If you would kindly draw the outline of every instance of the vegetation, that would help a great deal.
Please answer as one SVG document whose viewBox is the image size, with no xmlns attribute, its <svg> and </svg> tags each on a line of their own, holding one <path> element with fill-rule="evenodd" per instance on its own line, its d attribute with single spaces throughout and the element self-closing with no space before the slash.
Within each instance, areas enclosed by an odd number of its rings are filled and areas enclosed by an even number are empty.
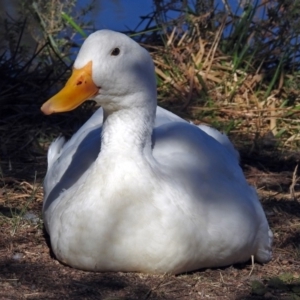
<svg viewBox="0 0 300 300">
<path fill-rule="evenodd" d="M 220 296 L 235 292 L 236 299 L 277 299 L 299 299 L 300 213 L 298 198 L 298 163 L 300 158 L 297 152 L 300 139 L 300 99 L 299 95 L 300 83 L 300 1 L 284 0 L 229 1 L 199 0 L 153 0 L 153 11 L 141 19 L 142 30 L 130 30 L 126 32 L 150 51 L 155 62 L 159 95 L 159 104 L 196 123 L 207 123 L 229 134 L 242 155 L 242 165 L 250 183 L 257 187 L 269 220 L 275 235 L 274 260 L 266 266 L 255 266 L 254 272 L 248 264 L 240 270 L 232 267 L 224 270 L 212 270 L 174 278 L 161 278 L 147 277 L 148 287 L 137 299 L 174 299 L 169 282 L 191 287 L 201 296 L 209 295 Z M 82 125 L 95 109 L 93 102 L 86 103 L 73 112 L 45 117 L 40 113 L 39 106 L 63 84 L 68 76 L 76 52 L 85 37 L 93 28 L 85 16 L 93 10 L 93 2 L 83 10 L 78 10 L 76 0 L 66 1 L 53 0 L 47 1 L 23 1 L 22 18 L 15 20 L 9 17 L 4 21 L 5 30 L 0 32 L 0 72 L 3 76 L 0 85 L 0 286 L 2 281 L 1 264 L 10 264 L 1 255 L 3 249 L 10 253 L 7 244 L 11 243 L 14 253 L 25 252 L 17 244 L 27 234 L 31 245 L 24 246 L 30 254 L 32 244 L 36 252 L 44 239 L 42 235 L 41 207 L 42 199 L 42 180 L 46 171 L 46 151 L 50 142 L 60 134 L 69 136 Z M 127 280 L 140 283 L 141 277 L 129 274 Z M 52 268 L 48 251 L 44 263 Z M 34 270 L 41 276 L 43 266 Z M 66 286 L 65 270 L 60 271 Z M 98 288 L 91 284 L 87 289 L 94 291 Z M 27 255 L 32 263 L 35 256 Z"/>
<path fill-rule="evenodd" d="M 167 0 L 154 2 L 154 11 L 142 19 L 145 28 L 140 32 L 132 31 L 128 32 L 152 52 L 156 65 L 160 104 L 168 107 L 172 105 L 177 112 L 213 125 L 226 132 L 247 134 L 251 140 L 262 140 L 266 134 L 269 139 L 272 135 L 275 145 L 288 149 L 297 147 L 299 142 L 299 126 L 297 118 L 300 106 L 297 91 L 299 87 L 299 62 L 300 1 L 247 1 L 234 9 L 225 1 L 222 7 L 216 5 L 218 1 L 186 1 Z M 91 28 L 90 24 L 83 22 L 83 17 L 93 9 L 92 3 L 85 10 L 75 14 L 75 1 L 63 1 L 53 0 L 44 5 L 42 1 L 25 2 L 23 9 L 26 13 L 26 22 L 7 22 L 9 44 L 13 45 L 9 52 L 1 56 L 0 65 L 2 70 L 9 69 L 7 81 L 2 84 L 10 88 L 1 89 L 0 103 L 5 103 L 6 99 L 11 97 L 11 86 L 19 85 L 14 91 L 15 101 L 20 103 L 20 79 L 22 87 L 27 94 L 22 93 L 22 103 L 40 104 L 46 97 L 52 86 L 65 80 L 65 74 L 71 65 L 74 53 Z M 21 44 L 24 30 L 29 31 L 36 44 L 33 54 Z M 28 83 L 30 76 L 36 85 Z"/>
<path fill-rule="evenodd" d="M 152 17 L 155 24 L 145 30 L 149 31 L 160 28 L 156 34 L 156 46 L 153 47 L 153 34 L 146 38 L 146 46 L 151 41 L 149 48 L 153 50 L 157 73 L 159 78 L 160 98 L 162 105 L 174 105 L 176 110 L 186 110 L 197 119 L 214 125 L 227 132 L 233 130 L 237 133 L 247 134 L 250 140 L 273 136 L 276 146 L 291 148 L 298 146 L 299 134 L 299 123 L 297 119 L 299 108 L 299 99 L 297 91 L 299 87 L 299 22 L 300 1 L 251 1 L 233 11 L 227 3 L 221 10 L 214 7 L 216 1 L 204 1 L 205 11 L 197 9 L 197 3 L 204 3 L 200 0 L 192 7 L 186 2 L 181 7 L 175 6 L 174 1 L 163 1 L 166 6 L 157 6 L 156 14 Z M 167 15 L 171 9 L 180 11 L 179 17 L 175 20 L 167 21 Z"/>
</svg>

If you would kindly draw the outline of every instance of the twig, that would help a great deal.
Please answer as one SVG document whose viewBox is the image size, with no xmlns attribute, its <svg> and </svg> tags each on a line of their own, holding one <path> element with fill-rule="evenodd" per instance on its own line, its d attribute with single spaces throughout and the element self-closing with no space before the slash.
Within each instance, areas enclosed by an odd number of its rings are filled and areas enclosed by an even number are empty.
<svg viewBox="0 0 300 300">
<path fill-rule="evenodd" d="M 48 33 L 46 23 L 45 23 L 41 14 L 39 10 L 38 6 L 36 2 L 34 2 L 33 1 L 32 6 L 40 22 L 41 27 L 42 25 L 43 30 L 47 36 L 49 42 L 54 50 L 55 50 L 55 54 L 61 58 L 63 61 L 63 58 L 61 57 L 59 49 L 52 35 L 53 34 Z M 70 62 L 71 61 L 69 58 L 65 58 L 66 60 Z"/>
<path fill-rule="evenodd" d="M 251 262 L 252 266 L 250 272 L 248 276 L 250 277 L 253 271 L 255 266 L 254 259 L 254 255 L 251 255 Z"/>
<path fill-rule="evenodd" d="M 154 288 L 150 288 L 148 292 L 146 294 L 144 298 L 144 300 L 150 299 L 149 298 L 153 291 L 157 290 L 160 286 L 161 287 L 164 280 L 164 276 L 167 274 L 164 274 L 163 277 L 162 281 L 159 282 Z M 165 284 L 163 285 L 165 285 L 169 284 L 167 283 Z"/>
<path fill-rule="evenodd" d="M 292 198 L 295 202 L 297 199 L 296 200 L 295 190 L 295 186 L 298 180 L 297 173 L 298 168 L 298 164 L 297 164 L 294 170 L 292 178 L 292 182 L 289 188 L 290 192 L 291 200 Z"/>
<path fill-rule="evenodd" d="M 223 277 L 220 271 L 220 277 L 223 284 L 225 284 Z"/>
</svg>

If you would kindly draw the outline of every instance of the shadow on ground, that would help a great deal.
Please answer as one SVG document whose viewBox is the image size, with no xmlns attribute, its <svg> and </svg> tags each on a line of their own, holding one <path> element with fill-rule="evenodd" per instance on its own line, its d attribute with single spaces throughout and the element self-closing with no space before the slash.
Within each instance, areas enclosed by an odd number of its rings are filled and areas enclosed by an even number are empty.
<svg viewBox="0 0 300 300">
<path fill-rule="evenodd" d="M 14 294 L 20 297 L 28 299 L 34 298 L 41 299 L 111 299 L 163 299 L 151 291 L 151 286 L 146 282 L 138 281 L 129 275 L 121 273 L 91 273 L 73 270 L 65 266 L 54 264 L 51 266 L 48 265 L 45 271 L 45 263 L 32 263 L 7 261 L 5 262 L 0 262 L 1 269 L 0 274 L 2 288 L 0 294 L 0 296 L 9 299 L 12 293 L 11 290 L 14 290 Z"/>
</svg>

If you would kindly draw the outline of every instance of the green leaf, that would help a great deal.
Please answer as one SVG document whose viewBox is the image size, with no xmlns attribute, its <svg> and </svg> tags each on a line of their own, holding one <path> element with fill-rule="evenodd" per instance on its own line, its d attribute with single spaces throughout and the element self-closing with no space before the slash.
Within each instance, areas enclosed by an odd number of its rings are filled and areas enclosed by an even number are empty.
<svg viewBox="0 0 300 300">
<path fill-rule="evenodd" d="M 71 26 L 80 34 L 85 38 L 87 37 L 87 35 L 81 27 L 74 21 L 72 17 L 64 12 L 61 13 L 63 19 Z"/>
</svg>

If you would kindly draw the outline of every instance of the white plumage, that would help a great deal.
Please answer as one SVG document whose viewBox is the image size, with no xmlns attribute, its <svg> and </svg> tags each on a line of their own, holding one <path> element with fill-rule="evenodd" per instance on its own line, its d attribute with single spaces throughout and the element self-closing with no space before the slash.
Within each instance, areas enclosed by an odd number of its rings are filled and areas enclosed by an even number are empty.
<svg viewBox="0 0 300 300">
<path fill-rule="evenodd" d="M 134 271 L 152 273 L 180 273 L 207 267 L 218 267 L 246 261 L 253 255 L 257 261 L 264 263 L 271 259 L 272 234 L 255 190 L 248 185 L 239 165 L 238 154 L 226 136 L 207 126 L 195 126 L 156 105 L 156 86 L 153 62 L 147 51 L 125 35 L 107 30 L 101 30 L 90 35 L 84 43 L 74 64 L 75 69 L 80 69 L 92 61 L 92 79 L 100 92 L 92 98 L 102 106 L 67 143 L 62 137 L 53 142 L 48 152 L 48 170 L 44 184 L 45 193 L 43 209 L 44 222 L 51 239 L 51 246 L 58 259 L 76 268 L 95 271 Z M 117 47 L 120 54 L 112 54 Z"/>
</svg>

